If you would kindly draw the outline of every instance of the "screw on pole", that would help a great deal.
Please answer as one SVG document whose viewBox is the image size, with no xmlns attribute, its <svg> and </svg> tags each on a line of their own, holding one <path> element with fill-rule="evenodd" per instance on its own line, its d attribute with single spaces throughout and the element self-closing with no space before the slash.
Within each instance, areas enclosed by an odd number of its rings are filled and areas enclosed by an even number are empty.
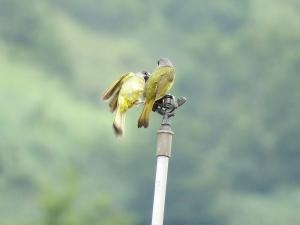
<svg viewBox="0 0 300 225">
<path fill-rule="evenodd" d="M 174 95 L 168 94 L 161 99 L 155 102 L 152 110 L 162 115 L 162 120 L 161 125 L 157 133 L 157 150 L 156 154 L 157 158 L 157 163 L 155 183 L 154 198 L 153 204 L 152 221 L 152 225 L 163 225 L 164 212 L 165 202 L 166 189 L 168 168 L 169 158 L 171 157 L 172 137 L 174 133 L 171 128 L 170 118 L 175 116 L 176 109 L 182 105 L 186 102 L 186 98 L 182 97 L 176 98 Z"/>
</svg>

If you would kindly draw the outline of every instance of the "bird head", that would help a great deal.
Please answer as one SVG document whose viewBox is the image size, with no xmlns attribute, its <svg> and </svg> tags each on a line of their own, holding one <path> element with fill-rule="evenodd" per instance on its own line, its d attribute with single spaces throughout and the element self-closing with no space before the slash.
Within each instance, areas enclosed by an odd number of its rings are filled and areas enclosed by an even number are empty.
<svg viewBox="0 0 300 225">
<path fill-rule="evenodd" d="M 167 58 L 160 58 L 158 61 L 158 66 L 167 66 L 174 67 L 171 61 Z"/>
</svg>

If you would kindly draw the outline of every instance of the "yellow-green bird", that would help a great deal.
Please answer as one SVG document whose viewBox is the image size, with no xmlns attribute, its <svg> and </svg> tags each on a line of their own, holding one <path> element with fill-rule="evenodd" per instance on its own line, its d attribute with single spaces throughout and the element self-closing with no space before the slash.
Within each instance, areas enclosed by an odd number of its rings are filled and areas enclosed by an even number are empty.
<svg viewBox="0 0 300 225">
<path fill-rule="evenodd" d="M 141 71 L 136 73 L 130 72 L 124 74 L 107 89 L 102 95 L 102 100 L 106 100 L 110 99 L 109 104 L 110 111 L 112 112 L 116 111 L 115 120 L 114 118 L 113 126 L 116 136 L 122 136 L 124 132 L 125 122 L 125 117 L 127 110 L 140 101 L 144 91 L 145 83 L 149 76 L 149 73 L 145 71 Z"/>
<path fill-rule="evenodd" d="M 149 124 L 149 117 L 155 102 L 165 96 L 167 93 L 171 88 L 174 82 L 175 74 L 175 69 L 171 61 L 167 58 L 162 58 L 158 60 L 158 66 L 153 72 L 147 82 L 145 86 L 144 96 L 145 98 L 145 102 L 143 110 L 139 118 L 138 123 L 138 128 L 143 127 L 147 128 Z"/>
</svg>

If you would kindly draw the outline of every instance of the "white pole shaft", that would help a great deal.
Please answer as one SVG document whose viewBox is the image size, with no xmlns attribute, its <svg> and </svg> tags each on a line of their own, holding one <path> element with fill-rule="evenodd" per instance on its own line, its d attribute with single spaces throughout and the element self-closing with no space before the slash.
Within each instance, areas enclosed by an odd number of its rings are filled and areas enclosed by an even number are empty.
<svg viewBox="0 0 300 225">
<path fill-rule="evenodd" d="M 157 159 L 156 177 L 155 180 L 154 200 L 153 204 L 152 221 L 152 225 L 163 225 L 164 213 L 165 200 L 168 170 L 169 157 L 165 156 L 158 156 Z"/>
</svg>

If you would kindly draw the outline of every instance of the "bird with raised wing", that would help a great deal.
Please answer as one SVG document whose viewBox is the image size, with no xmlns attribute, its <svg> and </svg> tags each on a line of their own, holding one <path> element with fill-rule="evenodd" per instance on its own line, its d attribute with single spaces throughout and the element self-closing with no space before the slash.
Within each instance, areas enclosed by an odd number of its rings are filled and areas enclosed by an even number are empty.
<svg viewBox="0 0 300 225">
<path fill-rule="evenodd" d="M 114 117 L 113 127 L 114 131 L 117 136 L 121 136 L 124 134 L 125 120 L 127 110 L 129 109 L 134 105 L 140 102 L 141 97 L 142 97 L 144 92 L 145 82 L 148 78 L 150 74 L 145 71 L 141 71 L 136 73 L 130 72 L 124 74 L 107 89 L 102 95 L 102 100 L 109 100 L 109 108 L 112 113 L 116 111 L 115 118 Z"/>
</svg>

